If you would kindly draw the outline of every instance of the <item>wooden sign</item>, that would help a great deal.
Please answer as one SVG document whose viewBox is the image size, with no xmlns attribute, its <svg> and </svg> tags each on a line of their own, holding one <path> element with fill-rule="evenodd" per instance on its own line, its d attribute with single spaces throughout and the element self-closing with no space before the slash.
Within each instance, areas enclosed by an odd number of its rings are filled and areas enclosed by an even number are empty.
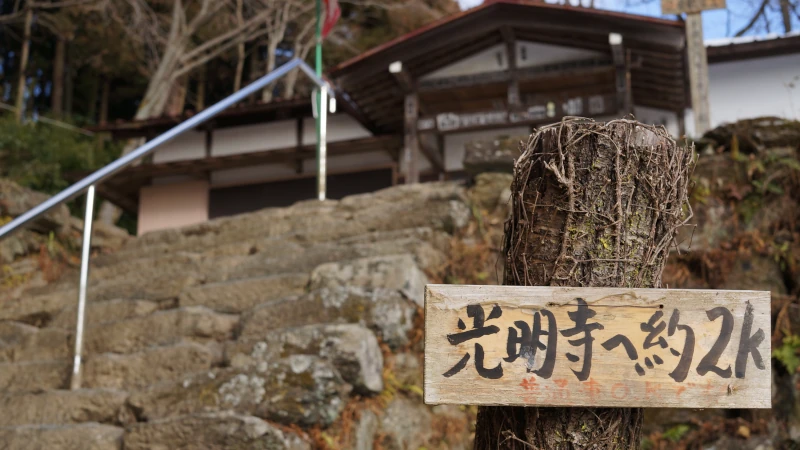
<svg viewBox="0 0 800 450">
<path fill-rule="evenodd" d="M 661 3 L 662 14 L 665 15 L 672 14 L 691 13 L 695 13 L 706 10 L 722 9 L 726 8 L 726 0 L 662 0 Z"/>
<path fill-rule="evenodd" d="M 528 106 L 518 111 L 501 110 L 465 113 L 441 113 L 433 117 L 418 119 L 417 128 L 420 132 L 428 132 L 432 131 L 445 132 L 464 131 L 491 127 L 538 123 L 543 122 L 555 122 L 566 116 L 586 116 L 590 117 L 615 113 L 617 109 L 616 98 L 611 95 L 593 95 L 584 97 L 578 96 L 566 98 L 562 100 L 552 99 L 528 99 Z"/>
<path fill-rule="evenodd" d="M 655 289 L 427 285 L 425 293 L 425 364 L 424 397 L 427 404 L 558 406 L 728 408 L 771 408 L 770 292 L 753 291 L 673 290 Z"/>
</svg>

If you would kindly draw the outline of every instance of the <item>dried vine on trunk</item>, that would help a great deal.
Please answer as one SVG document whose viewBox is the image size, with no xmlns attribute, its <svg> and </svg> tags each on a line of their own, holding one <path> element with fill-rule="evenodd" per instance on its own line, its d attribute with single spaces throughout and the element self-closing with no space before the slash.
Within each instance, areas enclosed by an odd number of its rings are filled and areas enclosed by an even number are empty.
<svg viewBox="0 0 800 450">
<path fill-rule="evenodd" d="M 560 123 L 542 128 L 529 139 L 515 165 L 512 186 L 512 212 L 506 224 L 504 252 L 506 257 L 505 285 L 660 288 L 662 270 L 678 229 L 692 217 L 687 194 L 694 162 L 692 149 L 678 146 L 663 127 L 648 126 L 631 120 L 617 120 L 604 124 L 585 119 L 567 118 Z M 638 448 L 641 438 L 642 410 L 633 408 L 552 408 L 482 407 L 478 413 L 475 449 L 621 449 Z"/>
</svg>

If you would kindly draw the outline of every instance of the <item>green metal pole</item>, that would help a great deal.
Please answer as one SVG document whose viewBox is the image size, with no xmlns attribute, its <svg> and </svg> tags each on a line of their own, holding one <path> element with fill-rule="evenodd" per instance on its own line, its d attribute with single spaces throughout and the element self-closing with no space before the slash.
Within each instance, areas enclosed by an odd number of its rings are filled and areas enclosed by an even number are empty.
<svg viewBox="0 0 800 450">
<path fill-rule="evenodd" d="M 322 129 L 321 124 L 323 109 L 321 91 L 319 88 L 316 94 L 316 103 L 317 107 L 316 116 L 316 156 L 318 172 L 318 199 L 325 200 L 324 181 L 320 178 L 325 175 L 321 168 Z M 316 0 L 316 15 L 317 19 L 316 28 L 315 68 L 318 77 L 322 77 L 322 27 L 323 23 L 322 16 L 322 0 Z"/>
</svg>

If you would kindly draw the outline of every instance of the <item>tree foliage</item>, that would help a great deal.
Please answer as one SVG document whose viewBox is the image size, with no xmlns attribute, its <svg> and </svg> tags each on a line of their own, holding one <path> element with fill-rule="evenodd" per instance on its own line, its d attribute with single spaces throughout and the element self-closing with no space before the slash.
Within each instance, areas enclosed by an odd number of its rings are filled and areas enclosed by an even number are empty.
<svg viewBox="0 0 800 450">
<path fill-rule="evenodd" d="M 93 139 L 68 130 L 41 123 L 18 124 L 12 117 L 6 116 L 0 119 L 0 177 L 10 179 L 23 186 L 47 193 L 55 193 L 67 187 L 71 182 L 65 176 L 96 169 L 110 162 L 119 150 L 112 144 L 98 145 Z"/>
</svg>

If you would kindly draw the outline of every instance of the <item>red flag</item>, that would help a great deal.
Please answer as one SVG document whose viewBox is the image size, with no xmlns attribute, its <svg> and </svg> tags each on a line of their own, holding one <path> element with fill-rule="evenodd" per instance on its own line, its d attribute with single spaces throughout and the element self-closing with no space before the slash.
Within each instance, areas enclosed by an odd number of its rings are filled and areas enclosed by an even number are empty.
<svg viewBox="0 0 800 450">
<path fill-rule="evenodd" d="M 328 36 L 337 22 L 341 15 L 341 10 L 339 5 L 338 0 L 324 0 L 325 6 L 325 15 L 323 24 L 322 35 L 323 38 Z"/>
</svg>

